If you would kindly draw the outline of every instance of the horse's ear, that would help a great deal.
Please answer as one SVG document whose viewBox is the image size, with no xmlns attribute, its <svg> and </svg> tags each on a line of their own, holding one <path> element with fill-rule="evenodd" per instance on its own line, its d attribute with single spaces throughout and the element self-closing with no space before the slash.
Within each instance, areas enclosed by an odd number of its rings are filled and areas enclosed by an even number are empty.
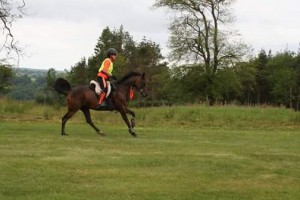
<svg viewBox="0 0 300 200">
<path fill-rule="evenodd" d="M 145 72 L 143 72 L 142 75 L 142 79 L 145 79 Z"/>
</svg>

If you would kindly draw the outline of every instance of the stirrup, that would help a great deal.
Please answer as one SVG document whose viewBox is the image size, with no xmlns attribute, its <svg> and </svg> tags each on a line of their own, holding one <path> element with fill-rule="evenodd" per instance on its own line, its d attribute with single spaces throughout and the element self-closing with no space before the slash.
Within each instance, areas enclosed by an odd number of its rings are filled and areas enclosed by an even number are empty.
<svg viewBox="0 0 300 200">
<path fill-rule="evenodd" d="M 106 99 L 103 103 L 102 101 L 102 104 L 97 104 L 97 107 L 95 108 L 99 109 L 104 107 L 108 107 L 108 102 L 107 104 Z"/>
</svg>

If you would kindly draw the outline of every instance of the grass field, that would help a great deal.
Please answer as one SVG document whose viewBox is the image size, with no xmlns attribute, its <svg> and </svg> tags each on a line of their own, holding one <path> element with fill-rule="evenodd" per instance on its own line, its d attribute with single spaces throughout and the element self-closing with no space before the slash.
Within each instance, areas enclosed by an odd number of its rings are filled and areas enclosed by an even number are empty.
<svg viewBox="0 0 300 200">
<path fill-rule="evenodd" d="M 67 125 L 66 130 L 71 136 L 65 137 L 60 136 L 60 119 L 63 108 L 59 109 L 57 117 L 52 113 L 51 108 L 45 108 L 43 112 L 32 109 L 22 112 L 16 111 L 5 115 L 5 108 L 0 109 L 0 199 L 56 200 L 97 199 L 109 200 L 132 199 L 172 199 L 176 200 L 223 199 L 300 199 L 300 126 L 298 114 L 285 109 L 262 108 L 222 107 L 213 108 L 198 106 L 181 107 L 137 109 L 137 126 L 136 130 L 139 137 L 135 138 L 130 136 L 119 115 L 114 113 L 107 113 L 108 119 L 104 120 L 101 128 L 107 133 L 106 137 L 97 136 L 91 128 L 83 122 L 81 114 L 76 115 Z M 93 113 L 96 124 L 100 124 L 99 119 L 103 114 Z M 48 113 L 46 119 L 44 114 L 46 109 Z M 114 120 L 112 125 L 109 120 Z"/>
</svg>

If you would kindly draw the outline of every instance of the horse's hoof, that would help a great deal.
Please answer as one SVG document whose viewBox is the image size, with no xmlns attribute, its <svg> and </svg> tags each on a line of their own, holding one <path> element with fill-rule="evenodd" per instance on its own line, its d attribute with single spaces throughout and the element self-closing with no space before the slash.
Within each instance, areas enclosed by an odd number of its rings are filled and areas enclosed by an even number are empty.
<svg viewBox="0 0 300 200">
<path fill-rule="evenodd" d="M 129 129 L 129 133 L 134 137 L 137 137 L 136 133 L 134 133 L 136 132 L 131 129 Z"/>
<path fill-rule="evenodd" d="M 130 135 L 134 136 L 132 137 L 137 137 L 137 135 L 135 133 Z"/>
<path fill-rule="evenodd" d="M 103 136 L 105 136 L 105 133 L 101 131 L 98 131 L 98 135 Z"/>
<path fill-rule="evenodd" d="M 63 136 L 70 136 L 68 134 L 64 133 L 60 134 Z"/>
</svg>

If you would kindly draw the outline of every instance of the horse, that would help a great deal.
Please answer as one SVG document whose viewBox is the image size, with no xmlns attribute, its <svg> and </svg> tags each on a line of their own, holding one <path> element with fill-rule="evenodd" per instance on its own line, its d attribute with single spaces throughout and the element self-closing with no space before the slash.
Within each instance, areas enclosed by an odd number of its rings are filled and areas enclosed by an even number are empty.
<svg viewBox="0 0 300 200">
<path fill-rule="evenodd" d="M 143 97 L 147 97 L 146 86 L 146 78 L 145 73 L 134 72 L 130 72 L 121 79 L 115 83 L 115 87 L 110 94 L 106 99 L 107 106 L 97 108 L 99 97 L 95 92 L 95 88 L 90 85 L 80 85 L 72 88 L 69 82 L 62 78 L 58 78 L 54 83 L 54 89 L 59 93 L 66 95 L 67 101 L 67 105 L 68 111 L 62 118 L 61 135 L 67 135 L 65 131 L 65 126 L 67 122 L 78 110 L 82 111 L 85 117 L 87 123 L 100 135 L 105 136 L 104 132 L 95 126 L 91 118 L 90 109 L 98 111 L 118 111 L 121 115 L 128 128 L 129 133 L 134 137 L 138 137 L 137 136 L 134 130 L 135 124 L 135 112 L 127 108 L 129 97 L 130 90 L 134 88 L 139 92 L 140 92 Z M 132 118 L 130 122 L 126 114 L 130 114 Z"/>
</svg>

